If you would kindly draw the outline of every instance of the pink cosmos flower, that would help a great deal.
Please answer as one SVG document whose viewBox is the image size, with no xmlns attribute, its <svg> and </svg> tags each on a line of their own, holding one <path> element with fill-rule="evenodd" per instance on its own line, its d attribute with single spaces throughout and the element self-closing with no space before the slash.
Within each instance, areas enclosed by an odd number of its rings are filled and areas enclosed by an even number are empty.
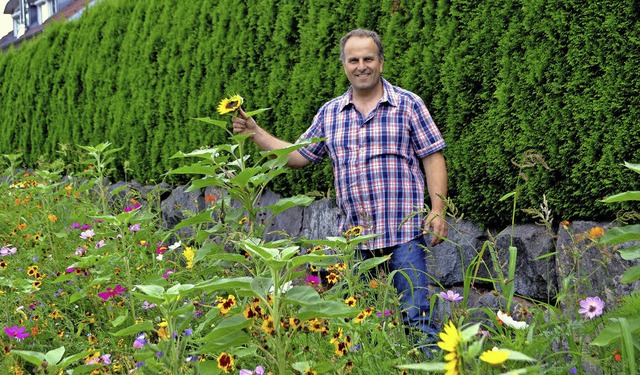
<svg viewBox="0 0 640 375">
<path fill-rule="evenodd" d="M 588 297 L 584 300 L 580 301 L 580 306 L 582 307 L 578 312 L 585 315 L 585 318 L 591 319 L 597 316 L 602 315 L 604 306 L 604 302 L 598 297 Z"/>
<path fill-rule="evenodd" d="M 17 252 L 17 248 L 15 247 L 10 247 L 13 245 L 9 244 L 5 247 L 2 247 L 0 250 L 0 256 L 7 256 L 15 254 Z"/>
<path fill-rule="evenodd" d="M 104 292 L 98 293 L 98 296 L 104 300 L 105 301 L 112 297 L 122 294 L 126 291 L 126 288 L 122 287 L 119 283 L 115 288 L 109 288 Z"/>
<path fill-rule="evenodd" d="M 240 370 L 239 375 L 263 375 L 265 370 L 264 369 L 262 366 L 258 366 L 252 371 L 253 370 L 244 369 Z"/>
<path fill-rule="evenodd" d="M 439 295 L 444 299 L 452 302 L 456 302 L 462 300 L 463 298 L 460 294 L 453 291 L 452 290 L 448 290 L 445 294 L 445 292 L 440 292 Z"/>
<path fill-rule="evenodd" d="M 90 239 L 94 236 L 95 236 L 94 230 L 90 229 L 89 229 L 80 233 L 80 238 L 83 239 Z"/>
<path fill-rule="evenodd" d="M 129 227 L 130 232 L 134 233 L 140 231 L 141 225 L 141 223 L 137 223 L 130 226 Z"/>
<path fill-rule="evenodd" d="M 12 327 L 5 327 L 4 330 L 7 335 L 12 338 L 15 338 L 19 341 L 29 336 L 29 333 L 25 332 L 26 328 L 24 327 L 20 327 L 14 326 Z"/>
</svg>

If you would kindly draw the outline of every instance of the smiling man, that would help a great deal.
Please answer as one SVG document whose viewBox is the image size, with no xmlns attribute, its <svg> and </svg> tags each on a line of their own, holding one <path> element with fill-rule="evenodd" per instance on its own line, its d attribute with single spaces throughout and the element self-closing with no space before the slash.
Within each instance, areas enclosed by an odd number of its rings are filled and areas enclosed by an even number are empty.
<svg viewBox="0 0 640 375">
<path fill-rule="evenodd" d="M 445 160 L 441 152 L 446 144 L 421 98 L 411 92 L 392 85 L 382 77 L 384 58 L 383 46 L 376 32 L 357 28 L 345 35 L 340 42 L 340 56 L 345 73 L 351 85 L 347 92 L 323 105 L 316 114 L 311 125 L 299 139 L 325 138 L 323 142 L 313 143 L 289 154 L 288 166 L 295 168 L 306 166 L 311 162 L 321 162 L 326 155 L 332 162 L 337 203 L 340 211 L 338 229 L 341 234 L 350 228 L 361 227 L 363 234 L 380 234 L 357 250 L 363 259 L 390 254 L 389 270 L 402 270 L 394 275 L 393 283 L 399 294 L 405 323 L 425 333 L 431 342 L 435 342 L 436 328 L 429 322 L 428 277 L 425 257 L 427 244 L 423 234 L 431 233 L 430 246 L 436 246 L 447 236 L 448 230 L 444 212 L 448 178 Z M 291 145 L 268 133 L 240 110 L 240 115 L 233 119 L 234 132 L 252 134 L 253 141 L 263 150 L 279 149 Z M 424 218 L 413 214 L 425 205 L 425 179 L 431 205 L 430 213 Z"/>
</svg>

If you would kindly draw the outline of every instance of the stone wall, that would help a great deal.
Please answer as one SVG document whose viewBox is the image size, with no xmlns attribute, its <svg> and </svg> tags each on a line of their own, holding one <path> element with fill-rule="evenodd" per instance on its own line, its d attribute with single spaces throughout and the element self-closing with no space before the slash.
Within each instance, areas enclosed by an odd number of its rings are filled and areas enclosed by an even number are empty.
<svg viewBox="0 0 640 375">
<path fill-rule="evenodd" d="M 472 222 L 463 220 L 458 222 L 451 220 L 448 241 L 429 249 L 427 259 L 433 282 L 430 287 L 435 291 L 446 289 L 461 290 L 466 269 L 481 252 L 482 260 L 476 274 L 479 279 L 474 290 L 490 290 L 496 286 L 487 280 L 498 277 L 498 266 L 506 277 L 509 245 L 517 248 L 516 274 L 514 279 L 515 293 L 525 298 L 551 303 L 561 291 L 582 296 L 599 296 L 607 303 L 612 303 L 622 295 L 627 295 L 640 288 L 640 280 L 630 284 L 623 284 L 619 282 L 624 270 L 640 262 L 623 260 L 617 250 L 633 245 L 631 243 L 606 247 L 598 245 L 589 236 L 589 230 L 594 227 L 610 228 L 610 223 L 578 221 L 563 225 L 557 224 L 550 234 L 544 226 L 529 224 L 495 230 L 483 230 Z M 331 198 L 314 201 L 309 207 L 294 207 L 277 216 L 267 230 L 266 240 L 276 239 L 283 231 L 294 237 L 303 237 L 309 239 L 320 239 L 335 235 L 338 212 L 337 206 Z M 207 193 L 221 198 L 222 191 L 209 188 L 205 191 L 186 192 L 186 185 L 171 188 L 167 185 L 143 186 L 134 182 L 127 187 L 119 190 L 118 196 L 124 199 L 132 193 L 143 200 L 151 196 L 160 201 L 162 224 L 167 228 L 172 228 L 189 215 L 202 211 L 207 206 L 204 198 Z M 275 203 L 281 196 L 267 191 L 260 199 L 259 206 L 265 206 Z M 494 265 L 490 255 L 489 246 L 496 250 L 498 264 Z M 122 188 L 125 184 L 121 182 L 109 186 L 111 190 Z M 270 221 L 269 213 L 265 214 L 266 223 Z M 189 228 L 185 228 L 183 233 L 188 235 Z"/>
</svg>

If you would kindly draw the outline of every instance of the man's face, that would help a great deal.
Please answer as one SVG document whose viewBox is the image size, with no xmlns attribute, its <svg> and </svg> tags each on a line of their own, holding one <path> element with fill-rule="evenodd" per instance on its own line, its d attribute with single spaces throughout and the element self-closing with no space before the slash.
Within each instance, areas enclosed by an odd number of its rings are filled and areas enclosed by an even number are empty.
<svg viewBox="0 0 640 375">
<path fill-rule="evenodd" d="M 348 79 L 356 91 L 369 91 L 375 88 L 380 82 L 380 75 L 383 69 L 383 60 L 380 59 L 377 45 L 372 38 L 364 37 L 352 37 L 347 40 L 344 49 L 345 60 L 343 62 L 344 69 Z"/>
</svg>

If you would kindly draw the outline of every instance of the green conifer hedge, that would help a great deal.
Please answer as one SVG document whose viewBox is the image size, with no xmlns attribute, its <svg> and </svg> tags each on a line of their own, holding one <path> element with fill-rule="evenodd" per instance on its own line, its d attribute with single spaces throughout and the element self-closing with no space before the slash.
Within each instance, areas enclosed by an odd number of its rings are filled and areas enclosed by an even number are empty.
<svg viewBox="0 0 640 375">
<path fill-rule="evenodd" d="M 587 2 L 575 0 L 382 0 L 256 0 L 249 2 L 233 0 L 104 0 L 87 9 L 80 20 L 50 25 L 43 34 L 0 57 L 0 150 L 4 153 L 23 152 L 26 166 L 36 167 L 38 160 L 72 157 L 57 151 L 76 145 L 93 145 L 107 141 L 123 149 L 118 158 L 118 178 L 123 178 L 125 162 L 131 167 L 127 176 L 142 182 L 157 181 L 175 165 L 171 154 L 227 142 L 225 132 L 190 118 L 216 116 L 215 109 L 222 97 L 237 93 L 245 97 L 246 109 L 274 108 L 258 116 L 258 123 L 279 137 L 292 142 L 305 130 L 319 106 L 349 88 L 339 60 L 338 40 L 348 31 L 359 26 L 379 31 L 385 45 L 385 78 L 423 97 L 449 145 L 445 152 L 450 175 L 450 196 L 467 218 L 488 226 L 504 225 L 511 220 L 511 204 L 498 199 L 521 185 L 519 207 L 539 207 L 544 193 L 557 220 L 612 219 L 621 207 L 601 204 L 599 199 L 618 192 L 637 189 L 633 173 L 621 166 L 622 162 L 640 162 L 640 8 L 634 0 Z M 272 188 L 286 194 L 332 189 L 331 165 L 327 162 L 283 176 Z M 534 150 L 549 166 L 524 169 L 528 182 L 519 182 L 519 163 L 526 150 Z M 519 211 L 518 221 L 531 220 Z"/>
</svg>

